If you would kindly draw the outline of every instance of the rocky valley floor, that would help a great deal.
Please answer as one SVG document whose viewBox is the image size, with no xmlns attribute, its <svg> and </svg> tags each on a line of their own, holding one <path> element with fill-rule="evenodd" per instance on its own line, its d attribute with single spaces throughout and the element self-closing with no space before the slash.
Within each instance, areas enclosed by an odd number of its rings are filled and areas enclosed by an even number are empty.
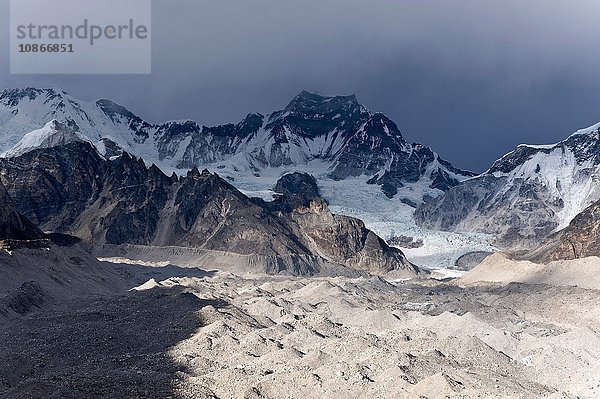
<svg viewBox="0 0 600 399">
<path fill-rule="evenodd" d="M 0 318 L 0 398 L 435 398 L 595 398 L 600 396 L 600 290 L 573 287 L 499 282 L 413 280 L 389 281 L 381 278 L 253 276 L 175 268 L 120 264 L 116 273 L 126 274 L 136 289 L 113 294 L 101 293 L 48 302 L 21 317 Z"/>
</svg>

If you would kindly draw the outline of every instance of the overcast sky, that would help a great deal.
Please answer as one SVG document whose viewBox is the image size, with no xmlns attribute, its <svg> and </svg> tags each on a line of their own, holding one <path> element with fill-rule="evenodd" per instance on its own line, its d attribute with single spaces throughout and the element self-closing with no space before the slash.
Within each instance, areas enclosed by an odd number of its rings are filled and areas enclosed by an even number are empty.
<svg viewBox="0 0 600 399">
<path fill-rule="evenodd" d="M 153 74 L 146 76 L 118 76 L 10 75 L 8 59 L 8 0 L 0 0 L 0 87 L 61 87 L 80 99 L 110 98 L 150 121 L 191 118 L 205 124 L 236 122 L 249 112 L 267 113 L 284 107 L 302 88 L 327 94 L 356 94 L 360 102 L 373 111 L 382 111 L 397 123 L 406 139 L 427 144 L 457 166 L 483 172 L 493 161 L 520 143 L 548 143 L 558 141 L 574 131 L 600 121 L 600 1 L 509 0 L 217 0 L 153 0 Z"/>
</svg>

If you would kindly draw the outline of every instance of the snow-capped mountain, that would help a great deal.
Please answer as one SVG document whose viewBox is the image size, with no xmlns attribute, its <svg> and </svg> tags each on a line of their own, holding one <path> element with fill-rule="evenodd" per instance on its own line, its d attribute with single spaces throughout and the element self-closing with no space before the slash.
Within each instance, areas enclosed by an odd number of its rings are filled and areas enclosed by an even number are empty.
<svg viewBox="0 0 600 399">
<path fill-rule="evenodd" d="M 146 165 L 155 164 L 168 175 L 174 173 L 183 176 L 193 167 L 214 171 L 247 195 L 273 200 L 273 188 L 280 177 L 291 172 L 307 172 L 316 178 L 324 198 L 336 213 L 363 219 L 367 227 L 386 239 L 395 239 L 399 236 L 424 242 L 422 247 L 405 249 L 416 264 L 429 267 L 451 267 L 459 256 L 472 250 L 492 250 L 485 235 L 430 231 L 416 226 L 413 219 L 414 208 L 426 196 L 436 196 L 474 174 L 455 168 L 431 149 L 420 144 L 407 142 L 394 122 L 381 113 L 372 113 L 359 104 L 355 96 L 328 97 L 303 91 L 283 109 L 264 116 L 257 113 L 248 114 L 240 123 L 208 127 L 191 120 L 173 121 L 158 124 L 150 123 L 110 100 L 80 101 L 62 90 L 29 88 L 0 91 L 0 151 L 5 158 L 24 154 L 36 147 L 50 147 L 55 143 L 81 140 L 91 142 L 106 159 L 117 159 L 124 151 L 144 159 Z M 65 130 L 67 126 L 71 132 L 64 139 L 59 132 Z M 45 126 L 54 119 L 57 128 Z"/>
<path fill-rule="evenodd" d="M 5 157 L 23 153 L 28 148 L 34 148 L 32 139 L 21 141 L 26 133 L 43 128 L 51 119 L 67 126 L 93 143 L 101 153 L 108 157 L 119 155 L 122 150 L 141 157 L 148 163 L 154 163 L 164 170 L 189 169 L 193 167 L 228 168 L 260 175 L 264 169 L 314 164 L 326 169 L 329 177 L 338 180 L 359 176 L 366 176 L 370 184 L 379 184 L 388 197 L 394 196 L 402 186 L 419 183 L 433 190 L 446 190 L 474 174 L 455 168 L 426 146 L 405 141 L 396 124 L 381 113 L 371 113 L 359 104 L 355 96 L 327 97 L 303 91 L 282 110 L 276 111 L 265 117 L 259 114 L 250 114 L 239 123 L 208 127 L 190 120 L 151 124 L 110 100 L 91 102 L 79 101 L 62 90 L 29 88 L 0 91 L 0 149 Z M 40 137 L 39 130 L 30 136 Z"/>
<path fill-rule="evenodd" d="M 525 248 L 536 244 L 551 233 L 567 227 L 576 215 L 600 198 L 600 188 L 598 182 L 600 178 L 600 123 L 578 131 L 559 143 L 550 145 L 521 145 L 495 162 L 488 171 L 477 177 L 465 181 L 449 190 L 442 196 L 428 201 L 416 211 L 417 222 L 422 226 L 444 230 L 473 231 L 488 233 L 499 236 L 501 245 L 517 248 Z"/>
<path fill-rule="evenodd" d="M 73 128 L 54 119 L 41 128 L 28 133 L 14 146 L 2 155 L 8 158 L 15 157 L 36 149 L 43 148 L 49 148 L 64 145 L 76 141 L 86 141 L 86 138 L 80 133 L 72 129 Z"/>
<path fill-rule="evenodd" d="M 120 106 L 107 100 L 101 100 L 94 102 L 79 101 L 60 89 L 43 89 L 29 88 L 5 90 L 0 92 L 0 143 L 0 152 L 7 151 L 17 144 L 26 133 L 43 128 L 49 121 L 56 120 L 68 126 L 73 130 L 79 132 L 100 147 L 102 141 L 108 141 L 116 143 L 124 149 L 136 149 L 140 151 L 147 151 L 151 146 L 147 145 L 154 127 Z"/>
</svg>

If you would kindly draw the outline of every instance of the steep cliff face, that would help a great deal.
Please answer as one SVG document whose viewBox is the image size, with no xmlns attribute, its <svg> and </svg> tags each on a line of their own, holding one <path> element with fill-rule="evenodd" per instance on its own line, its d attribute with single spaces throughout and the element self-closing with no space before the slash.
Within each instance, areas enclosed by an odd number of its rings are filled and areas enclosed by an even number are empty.
<svg viewBox="0 0 600 399">
<path fill-rule="evenodd" d="M 29 151 L 22 155 L 0 160 L 1 177 L 22 212 L 46 230 L 75 235 L 92 244 L 133 244 L 159 246 L 185 246 L 230 252 L 245 255 L 253 254 L 277 258 L 268 271 L 298 274 L 315 274 L 325 262 L 380 273 L 392 270 L 406 270 L 409 275 L 417 273 L 398 250 L 392 250 L 357 220 L 331 215 L 324 204 L 312 221 L 293 210 L 311 203 L 318 191 L 308 200 L 299 198 L 300 192 L 293 192 L 289 179 L 302 180 L 307 187 L 316 185 L 309 175 L 284 178 L 278 186 L 282 188 L 281 198 L 272 204 L 248 198 L 217 175 L 194 168 L 182 177 L 168 177 L 154 165 L 147 167 L 143 161 L 126 153 L 112 160 L 104 159 L 88 141 L 74 141 L 67 144 Z M 381 268 L 372 265 L 380 260 Z"/>
<path fill-rule="evenodd" d="M 528 259 L 541 263 L 547 263 L 556 260 L 561 260 L 576 259 L 591 256 L 600 256 L 600 201 L 597 201 L 575 217 L 567 227 L 550 236 L 537 248 L 532 253 L 527 255 Z"/>
<path fill-rule="evenodd" d="M 331 262 L 362 271 L 379 274 L 395 271 L 409 276 L 419 273 L 419 269 L 410 263 L 399 249 L 388 246 L 386 242 L 371 231 L 367 229 L 361 220 L 346 216 L 333 214 L 329 209 L 327 203 L 321 197 L 314 177 L 306 173 L 296 173 L 285 174 L 277 182 L 273 190 L 277 193 L 277 197 L 273 202 L 267 203 L 259 200 L 255 200 L 287 219 L 289 224 L 311 251 Z"/>
<path fill-rule="evenodd" d="M 264 205 L 273 210 L 278 210 L 290 212 L 297 208 L 310 206 L 312 201 L 321 198 L 319 190 L 315 178 L 307 173 L 301 173 L 296 172 L 287 174 L 279 178 L 274 188 L 275 196 L 274 201 Z"/>
<path fill-rule="evenodd" d="M 245 253 L 254 250 L 267 254 L 277 254 L 282 248 L 307 253 L 284 233 L 285 228 L 272 216 L 223 180 L 207 171 L 201 173 L 195 168 L 182 178 L 167 177 L 155 166 L 147 167 L 142 160 L 125 153 L 114 161 L 105 161 L 89 143 L 77 142 L 66 145 L 29 152 L 24 156 L 2 160 L 3 179 L 22 211 L 45 229 L 73 234 L 95 244 L 120 244 L 124 243 L 162 245 L 190 245 Z M 244 242 L 250 242 L 252 248 L 245 248 Z M 273 246 L 263 245 L 265 240 Z"/>
</svg>

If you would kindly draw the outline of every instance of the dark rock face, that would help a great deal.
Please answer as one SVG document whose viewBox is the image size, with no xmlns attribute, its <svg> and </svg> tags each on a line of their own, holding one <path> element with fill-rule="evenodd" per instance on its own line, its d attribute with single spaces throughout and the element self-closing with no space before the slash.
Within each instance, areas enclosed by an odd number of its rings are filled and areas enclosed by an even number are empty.
<svg viewBox="0 0 600 399">
<path fill-rule="evenodd" d="M 243 149 L 244 145 L 255 136 L 263 124 L 263 116 L 259 114 L 250 114 L 237 124 L 229 124 L 212 127 L 202 126 L 193 121 L 171 122 L 156 126 L 155 138 L 160 160 L 173 158 L 176 167 L 190 169 L 198 165 L 205 165 L 228 159 Z M 179 154 L 183 154 L 180 158 L 176 158 Z"/>
<path fill-rule="evenodd" d="M 32 100 L 36 98 L 41 94 L 45 93 L 45 90 L 33 88 L 30 87 L 25 89 L 10 89 L 0 92 L 0 103 L 5 105 L 12 106 L 17 106 L 20 102 L 22 100 L 26 98 Z M 53 90 L 49 90 L 52 92 L 53 95 Z"/>
<path fill-rule="evenodd" d="M 308 224 L 307 216 L 296 218 L 293 210 L 318 198 L 318 190 L 311 176 L 295 173 L 283 178 L 278 185 L 282 192 L 279 208 L 247 197 L 217 175 L 194 168 L 184 177 L 167 177 L 155 166 L 147 167 L 143 161 L 126 153 L 111 162 L 102 158 L 88 142 L 74 142 L 67 145 L 31 151 L 19 157 L 0 160 L 1 177 L 22 212 L 46 230 L 78 236 L 86 242 L 96 244 L 132 244 L 166 246 L 188 246 L 251 255 L 274 257 L 269 270 L 274 273 L 315 274 L 324 261 L 364 270 L 384 271 L 404 269 L 415 272 L 399 250 L 393 250 L 356 220 L 331 215 L 323 202 L 319 218 Z M 315 244 L 317 236 L 328 237 Z"/>
<path fill-rule="evenodd" d="M 0 240 L 33 240 L 44 239 L 45 237 L 44 233 L 31 222 L 19 213 L 14 206 L 13 202 L 4 186 L 0 182 Z"/>
<path fill-rule="evenodd" d="M 400 250 L 388 246 L 386 242 L 365 227 L 361 220 L 345 216 L 331 214 L 326 202 L 320 197 L 319 192 L 315 179 L 308 174 L 296 172 L 282 176 L 275 185 L 275 192 L 281 194 L 274 202 L 264 204 L 273 211 L 281 213 L 289 220 L 290 224 L 297 235 L 302 238 L 309 248 L 330 262 L 372 273 L 385 273 L 396 270 L 404 270 L 408 275 L 419 272 L 418 268 L 411 264 Z"/>
<path fill-rule="evenodd" d="M 100 141 L 104 147 L 105 151 L 104 156 L 106 157 L 105 158 L 109 159 L 120 156 L 123 154 L 123 150 L 118 144 L 111 140 L 107 138 L 104 138 Z"/>
<path fill-rule="evenodd" d="M 496 184 L 496 179 L 492 177 L 487 178 L 478 180 L 476 184 L 471 182 L 467 182 L 458 188 L 451 190 L 445 195 L 437 199 L 430 198 L 426 199 L 423 205 L 417 208 L 415 212 L 415 219 L 418 224 L 434 229 L 445 230 L 450 230 L 455 228 L 457 224 L 468 216 L 472 209 L 478 206 L 479 211 L 486 208 L 479 205 L 480 197 L 478 192 L 487 190 L 488 186 Z"/>
<path fill-rule="evenodd" d="M 416 143 L 410 144 L 404 140 L 396 124 L 382 114 L 374 114 L 366 121 L 362 131 L 350 138 L 347 145 L 340 154 L 335 168 L 332 173 L 332 177 L 336 179 L 344 179 L 351 176 L 358 176 L 364 174 L 371 174 L 375 176 L 368 182 L 380 185 L 384 193 L 390 198 L 397 194 L 397 190 L 408 183 L 415 183 L 425 176 L 432 163 L 437 163 L 430 175 L 432 182 L 430 187 L 445 191 L 460 182 L 455 178 L 451 177 L 449 173 L 453 173 L 464 178 L 473 176 L 473 173 L 459 170 L 440 158 L 429 148 Z M 377 172 L 383 171 L 381 175 Z"/>
<path fill-rule="evenodd" d="M 277 181 L 274 191 L 284 197 L 290 198 L 293 197 L 300 197 L 304 200 L 311 200 L 320 197 L 318 187 L 315 178 L 307 173 L 294 172 L 283 176 Z"/>
<path fill-rule="evenodd" d="M 351 176 L 356 176 L 365 173 L 374 173 L 380 171 L 388 160 L 396 155 L 401 155 L 403 151 L 403 144 L 407 144 L 402 137 L 396 125 L 382 114 L 377 114 L 368 117 L 364 122 L 364 125 L 359 133 L 351 136 L 348 141 L 347 145 L 340 155 L 336 167 L 332 173 L 333 178 L 342 179 Z M 417 175 L 421 175 L 419 169 L 411 172 Z M 389 169 L 395 169 L 393 166 Z"/>
<path fill-rule="evenodd" d="M 74 143 L 69 145 L 30 152 L 21 157 L 2 160 L 3 176 L 21 210 L 32 218 L 44 229 L 77 235 L 87 242 L 115 244 L 193 245 L 248 254 L 251 250 L 262 250 L 265 255 L 277 254 L 282 248 L 307 253 L 300 245 L 281 233 L 282 242 L 273 239 L 271 248 L 260 246 L 278 231 L 285 230 L 279 222 L 230 185 L 215 175 L 195 169 L 175 182 L 154 166 L 147 168 L 143 161 L 126 154 L 113 161 L 105 161 L 88 143 Z M 235 237 L 246 226 L 254 226 L 246 231 L 246 236 Z M 250 242 L 252 248 L 244 248 L 244 242 Z"/>
<path fill-rule="evenodd" d="M 326 97 L 313 93 L 303 91 L 294 98 L 283 111 L 276 111 L 270 117 L 266 129 L 271 131 L 276 140 L 282 142 L 287 142 L 286 129 L 294 135 L 304 138 L 312 139 L 329 134 L 337 128 L 342 135 L 350 133 L 358 129 L 363 122 L 368 118 L 368 113 L 357 101 L 355 96 L 348 96 Z"/>
<path fill-rule="evenodd" d="M 538 182 L 522 179 L 513 181 L 507 190 L 501 193 L 502 189 L 507 187 L 506 177 L 496 177 L 492 175 L 484 175 L 478 178 L 466 181 L 450 189 L 443 195 L 434 199 L 427 199 L 415 211 L 415 219 L 418 225 L 432 229 L 451 231 L 475 231 L 495 235 L 496 245 L 507 248 L 524 249 L 537 245 L 540 239 L 550 234 L 558 225 L 556 214 L 560 209 L 560 205 Z"/>
<path fill-rule="evenodd" d="M 546 263 L 557 260 L 568 260 L 581 258 L 591 256 L 600 256 L 600 200 L 587 208 L 573 219 L 568 227 L 551 235 L 536 249 L 526 256 L 527 259 L 540 263 Z"/>
<path fill-rule="evenodd" d="M 193 121 L 186 121 L 182 122 L 168 122 L 159 126 L 157 130 L 156 139 L 156 144 L 158 151 L 160 160 L 167 158 L 174 157 L 179 150 L 179 146 L 187 137 L 192 136 L 192 141 L 202 132 L 202 127 Z"/>
<path fill-rule="evenodd" d="M 479 264 L 489 256 L 493 254 L 492 252 L 480 251 L 473 251 L 475 252 L 470 252 L 463 255 L 458 258 L 455 263 L 455 268 L 458 270 L 467 271 L 472 269 Z"/>
<path fill-rule="evenodd" d="M 534 154 L 541 153 L 547 154 L 551 151 L 548 149 L 541 149 L 524 146 L 518 147 L 512 152 L 506 155 L 500 159 L 496 160 L 488 172 L 488 174 L 492 174 L 496 172 L 509 173 L 533 157 Z"/>
<path fill-rule="evenodd" d="M 386 239 L 387 243 L 396 247 L 412 249 L 422 247 L 424 244 L 422 239 L 415 239 L 413 237 L 401 235 L 399 236 L 393 236 Z"/>
<path fill-rule="evenodd" d="M 150 124 L 128 110 L 124 107 L 109 100 L 105 99 L 101 99 L 96 102 L 96 105 L 116 124 L 121 123 L 119 117 L 123 118 L 134 135 L 136 142 L 142 143 L 150 137 L 152 127 Z"/>
<path fill-rule="evenodd" d="M 242 150 L 245 144 L 254 137 L 262 126 L 264 117 L 259 114 L 250 114 L 237 124 L 229 124 L 212 127 L 202 126 L 193 121 L 175 122 L 170 122 L 160 125 L 156 129 L 156 143 L 160 160 L 176 157 L 179 151 L 183 153 L 180 159 L 174 159 L 178 168 L 186 168 L 190 169 L 198 165 L 205 165 L 224 160 L 229 158 Z"/>
<path fill-rule="evenodd" d="M 438 169 L 432 173 L 432 182 L 431 187 L 442 191 L 446 191 L 455 186 L 459 184 L 459 181 L 451 177 L 447 172 L 442 169 Z"/>
<path fill-rule="evenodd" d="M 313 200 L 320 198 L 319 190 L 315 178 L 307 173 L 294 172 L 283 176 L 278 180 L 274 189 L 278 196 L 272 203 L 267 203 L 270 209 L 275 210 L 281 210 L 285 212 L 290 212 L 299 207 L 308 207 Z"/>
</svg>

